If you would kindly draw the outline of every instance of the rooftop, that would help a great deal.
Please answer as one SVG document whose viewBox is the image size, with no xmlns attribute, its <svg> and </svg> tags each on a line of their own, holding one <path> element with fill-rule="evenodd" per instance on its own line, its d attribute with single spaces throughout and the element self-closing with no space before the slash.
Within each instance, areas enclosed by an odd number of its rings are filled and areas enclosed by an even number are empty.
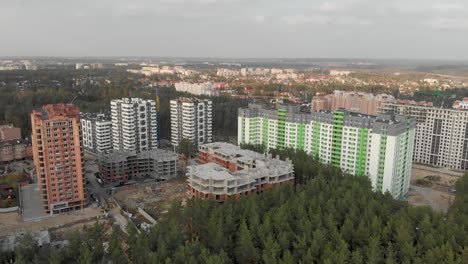
<svg viewBox="0 0 468 264">
<path fill-rule="evenodd" d="M 31 145 L 31 140 L 23 139 L 16 139 L 12 140 L 0 141 L 0 147 L 8 146 L 12 145 L 27 144 Z"/>
<path fill-rule="evenodd" d="M 206 99 L 201 99 L 194 97 L 179 97 L 179 98 L 171 100 L 171 101 L 182 102 L 194 103 L 203 102 L 210 101 Z"/>
<path fill-rule="evenodd" d="M 80 113 L 80 117 L 83 119 L 99 121 L 111 121 L 111 117 L 108 115 L 104 113 Z"/>
<path fill-rule="evenodd" d="M 34 113 L 35 111 L 35 115 L 39 117 L 43 120 L 48 120 L 49 118 L 61 116 L 70 117 L 78 117 L 80 113 L 79 108 L 75 106 L 72 104 L 50 104 L 46 105 L 41 108 L 33 110 Z"/>
<path fill-rule="evenodd" d="M 207 148 L 212 149 L 223 154 L 224 155 L 229 156 L 233 158 L 247 159 L 251 160 L 252 159 L 265 159 L 265 156 L 263 154 L 255 152 L 250 150 L 242 149 L 238 146 L 224 142 L 214 142 L 212 143 L 208 143 L 200 146 L 200 148 Z"/>
<path fill-rule="evenodd" d="M 189 167 L 191 173 L 192 173 L 203 179 L 208 180 L 210 179 L 223 181 L 225 180 L 229 181 L 232 180 L 236 180 L 246 183 L 253 180 L 249 175 L 248 171 L 244 170 L 237 171 L 233 173 L 221 166 L 215 163 L 208 163 Z"/>
<path fill-rule="evenodd" d="M 159 149 L 155 149 L 153 150 L 143 151 L 137 154 L 136 152 L 132 151 L 117 151 L 115 150 L 100 154 L 99 160 L 106 162 L 122 162 L 127 160 L 128 158 L 133 157 L 139 159 L 151 159 L 161 161 L 170 161 L 178 158 L 177 154 L 171 151 Z"/>
</svg>

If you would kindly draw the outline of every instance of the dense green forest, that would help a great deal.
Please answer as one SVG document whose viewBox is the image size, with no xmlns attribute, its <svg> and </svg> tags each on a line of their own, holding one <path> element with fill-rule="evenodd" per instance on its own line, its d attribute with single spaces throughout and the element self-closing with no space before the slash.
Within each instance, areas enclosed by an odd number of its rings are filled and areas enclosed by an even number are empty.
<svg viewBox="0 0 468 264">
<path fill-rule="evenodd" d="M 394 200 L 388 195 L 372 192 L 368 178 L 345 175 L 339 170 L 327 165 L 322 165 L 302 151 L 276 150 L 272 153 L 293 159 L 299 184 L 280 187 L 261 194 L 228 201 L 221 205 L 208 201 L 192 200 L 184 207 L 175 202 L 166 215 L 148 232 L 138 233 L 135 227 L 129 226 L 127 236 L 117 229 L 110 235 L 101 233 L 99 224 L 81 234 L 71 233 L 69 246 L 59 250 L 47 248 L 40 249 L 32 244 L 30 236 L 23 239 L 17 248 L 15 255 L 18 263 L 240 263 L 387 263 L 468 263 L 468 175 L 463 176 L 457 183 L 457 198 L 447 214 L 435 212 L 428 207 L 411 207 L 406 202 Z M 104 240 L 109 241 L 106 251 L 102 245 Z M 14 255 L 3 254 L 3 261 Z"/>
<path fill-rule="evenodd" d="M 110 100 L 125 97 L 138 97 L 155 100 L 156 89 L 142 84 L 137 78 L 129 76 L 126 72 L 93 72 L 93 75 L 83 76 L 83 72 L 67 71 L 39 71 L 37 72 L 0 72 L 0 82 L 9 83 L 0 86 L 0 124 L 9 123 L 22 128 L 23 137 L 29 137 L 31 132 L 30 113 L 33 108 L 52 103 L 68 103 L 72 101 L 79 107 L 82 112 L 110 112 Z M 247 100 L 232 99 L 228 97 L 209 97 L 213 102 L 213 134 L 218 137 L 235 136 L 237 132 L 237 109 L 248 104 Z M 159 91 L 161 106 L 161 122 L 160 137 L 164 139 L 170 139 L 170 100 L 182 96 L 193 96 L 186 93 L 177 92 L 173 87 L 161 87 Z M 113 81 L 107 84 L 101 79 L 105 77 L 93 77 L 95 75 L 103 75 Z M 20 85 L 18 79 L 24 84 L 25 88 Z M 101 80 L 103 84 L 98 84 L 97 80 Z M 73 82 L 76 78 L 81 80 Z"/>
</svg>

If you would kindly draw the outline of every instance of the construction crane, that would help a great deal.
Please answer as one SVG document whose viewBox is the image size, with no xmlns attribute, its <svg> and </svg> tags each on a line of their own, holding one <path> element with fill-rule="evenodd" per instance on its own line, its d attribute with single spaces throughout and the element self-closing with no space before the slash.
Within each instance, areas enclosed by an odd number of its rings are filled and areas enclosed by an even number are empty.
<svg viewBox="0 0 468 264">
<path fill-rule="evenodd" d="M 155 91 L 156 99 L 155 97 L 157 116 L 157 138 L 158 148 L 160 144 L 160 133 L 161 129 L 160 120 L 160 102 L 159 91 L 159 87 L 157 83 L 154 87 L 155 87 Z"/>
</svg>

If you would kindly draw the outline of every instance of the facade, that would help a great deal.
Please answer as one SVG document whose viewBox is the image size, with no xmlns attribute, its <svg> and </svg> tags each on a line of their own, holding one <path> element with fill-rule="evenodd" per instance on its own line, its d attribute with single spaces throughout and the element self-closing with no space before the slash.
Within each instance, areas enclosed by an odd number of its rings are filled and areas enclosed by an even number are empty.
<svg viewBox="0 0 468 264">
<path fill-rule="evenodd" d="M 82 209 L 85 205 L 85 199 L 83 171 L 82 164 L 83 154 L 81 138 L 80 117 L 80 113 L 78 108 L 70 104 L 43 105 L 42 109 L 33 110 L 31 115 L 32 129 L 32 139 L 33 155 L 39 189 L 42 195 L 43 204 L 43 208 L 46 212 L 51 214 L 69 210 Z"/>
<path fill-rule="evenodd" d="M 352 92 L 335 90 L 333 94 L 322 96 L 316 96 L 312 98 L 311 105 L 311 110 L 314 111 L 330 110 L 335 111 L 339 109 L 342 109 L 353 112 L 370 115 L 374 115 L 378 114 L 383 106 L 383 102 L 392 102 L 396 99 L 392 96 L 387 94 L 379 94 L 375 95 L 371 93 L 359 92 Z"/>
<path fill-rule="evenodd" d="M 209 82 L 203 83 L 196 83 L 180 82 L 175 84 L 175 90 L 181 92 L 185 92 L 196 95 L 204 95 L 213 96 L 217 95 L 218 91 L 215 88 L 213 84 Z"/>
<path fill-rule="evenodd" d="M 238 143 L 262 144 L 269 149 L 278 148 L 292 148 L 302 150 L 315 156 L 325 163 L 331 164 L 353 175 L 360 176 L 368 176 L 375 191 L 390 192 L 393 197 L 400 197 L 408 192 L 411 170 L 411 159 L 413 152 L 413 143 L 415 132 L 415 120 L 403 116 L 385 115 L 376 116 L 364 115 L 341 110 L 330 112 L 299 113 L 297 107 L 291 106 L 281 106 L 277 109 L 267 109 L 255 104 L 250 104 L 248 108 L 239 108 L 238 123 Z"/>
<path fill-rule="evenodd" d="M 332 105 L 331 110 L 335 111 L 339 109 L 344 109 L 348 111 L 361 113 L 362 114 L 372 115 L 376 115 L 383 104 L 383 102 L 394 101 L 395 99 L 393 96 L 385 94 L 380 94 L 374 95 L 370 93 L 356 92 L 334 91 L 332 98 Z"/>
<path fill-rule="evenodd" d="M 112 100 L 111 103 L 112 129 L 112 134 L 113 150 L 124 150 L 140 152 L 157 148 L 158 144 L 156 104 L 154 100 L 145 100 L 138 98 L 124 98 L 120 100 Z"/>
<path fill-rule="evenodd" d="M 385 110 L 389 113 L 393 113 L 411 116 L 415 119 L 417 123 L 414 147 L 413 161 L 419 163 L 426 164 L 460 170 L 468 170 L 468 111 L 410 105 L 392 104 L 386 104 Z"/>
<path fill-rule="evenodd" d="M 282 161 L 279 157 L 273 158 L 269 155 L 265 155 L 248 150 L 244 150 L 234 145 L 221 142 L 217 142 L 203 145 L 199 147 L 199 161 L 200 165 L 189 166 L 187 174 L 188 188 L 188 192 L 189 196 L 203 199 L 209 199 L 221 202 L 231 197 L 237 198 L 254 193 L 259 193 L 274 187 L 287 184 L 292 184 L 294 181 L 294 170 L 293 165 L 290 160 Z"/>
<path fill-rule="evenodd" d="M 331 110 L 332 104 L 332 95 L 326 95 L 324 96 L 315 96 L 312 98 L 311 105 L 311 111 L 316 111 Z"/>
<path fill-rule="evenodd" d="M 190 98 L 182 97 L 171 101 L 170 100 L 171 114 L 171 141 L 174 146 L 178 146 L 179 142 L 184 138 L 190 140 L 196 148 L 199 145 L 212 142 L 212 102 L 209 100 L 203 100 L 195 98 Z"/>
<path fill-rule="evenodd" d="M 32 145 L 30 140 L 9 140 L 7 141 L 0 141 L 0 162 L 8 162 L 16 160 L 20 160 L 32 158 L 33 154 L 32 153 Z"/>
<path fill-rule="evenodd" d="M 0 141 L 4 141 L 21 139 L 21 129 L 10 124 L 11 125 L 0 125 Z"/>
<path fill-rule="evenodd" d="M 126 182 L 136 177 L 148 177 L 159 180 L 166 180 L 177 176 L 178 166 L 178 156 L 176 153 L 164 150 L 155 149 L 138 153 L 129 151 L 113 151 L 106 153 L 100 153 L 98 160 L 98 166 L 100 174 L 104 182 Z"/>
<path fill-rule="evenodd" d="M 85 113 L 81 115 L 81 124 L 83 141 L 83 145 L 85 150 L 91 153 L 101 153 L 106 151 L 112 149 L 112 123 L 111 118 L 103 114 L 95 114 Z"/>
</svg>

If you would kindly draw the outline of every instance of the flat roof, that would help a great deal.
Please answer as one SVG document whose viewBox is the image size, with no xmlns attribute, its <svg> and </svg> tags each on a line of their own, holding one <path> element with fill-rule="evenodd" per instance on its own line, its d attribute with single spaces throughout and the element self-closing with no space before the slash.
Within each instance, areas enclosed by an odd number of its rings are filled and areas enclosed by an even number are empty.
<svg viewBox="0 0 468 264">
<path fill-rule="evenodd" d="M 22 144 L 31 145 L 31 140 L 21 139 L 11 139 L 13 140 L 1 141 L 0 142 L 0 147 L 8 146 L 13 145 L 18 145 Z"/>
<path fill-rule="evenodd" d="M 248 160 L 257 159 L 265 159 L 265 156 L 263 154 L 250 150 L 245 149 L 241 149 L 239 146 L 231 144 L 224 142 L 212 142 L 214 143 L 209 143 L 201 145 L 200 147 L 205 147 L 211 149 L 212 149 L 225 155 L 243 160 L 250 159 Z"/>
<path fill-rule="evenodd" d="M 138 159 L 148 159 L 148 158 L 159 161 L 171 161 L 177 159 L 178 155 L 174 152 L 168 150 L 158 149 L 152 149 L 154 150 L 143 151 L 139 153 L 132 151 L 123 151 L 115 150 L 103 153 L 99 155 L 99 160 L 106 162 L 115 162 L 126 161 L 129 157 L 134 157 Z"/>
<path fill-rule="evenodd" d="M 253 181 L 250 177 L 247 171 L 243 170 L 237 171 L 233 173 L 221 166 L 215 163 L 207 163 L 205 164 L 197 165 L 193 166 L 189 166 L 190 174 L 194 174 L 198 177 L 207 180 L 211 179 L 216 180 L 237 180 L 241 183 L 247 183 Z"/>
</svg>

